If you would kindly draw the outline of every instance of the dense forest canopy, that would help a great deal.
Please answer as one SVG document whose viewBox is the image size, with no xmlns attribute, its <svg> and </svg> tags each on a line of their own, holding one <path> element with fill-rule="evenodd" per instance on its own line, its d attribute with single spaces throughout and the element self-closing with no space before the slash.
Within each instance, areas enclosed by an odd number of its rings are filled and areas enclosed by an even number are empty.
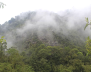
<svg viewBox="0 0 91 72">
<path fill-rule="evenodd" d="M 86 38 L 91 36 L 90 33 L 91 35 L 89 28 L 85 28 L 87 29 L 84 32 L 84 28 L 86 24 L 84 16 L 80 15 L 77 15 L 77 12 L 73 12 L 73 11 L 68 10 L 60 14 L 52 12 L 44 11 L 33 11 L 22 13 L 19 15 L 12 18 L 8 21 L 1 25 L 0 26 L 0 37 L 1 35 L 0 44 L 0 72 L 91 72 L 91 55 L 87 49 L 86 48 Z M 2 37 L 3 36 L 5 37 Z M 87 44 L 88 46 L 88 43 Z"/>
</svg>

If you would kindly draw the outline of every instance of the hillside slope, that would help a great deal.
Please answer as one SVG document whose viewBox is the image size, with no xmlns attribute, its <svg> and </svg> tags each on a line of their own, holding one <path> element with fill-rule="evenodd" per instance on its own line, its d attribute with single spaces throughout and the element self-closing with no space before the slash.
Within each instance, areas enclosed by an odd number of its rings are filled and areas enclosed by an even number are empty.
<svg viewBox="0 0 91 72">
<path fill-rule="evenodd" d="M 45 11 L 37 11 L 33 12 L 30 12 L 22 13 L 14 18 L 10 18 L 12 19 L 10 20 L 9 21 L 4 23 L 5 24 L 0 25 L 0 35 L 3 36 L 1 35 L 5 36 L 6 39 L 8 43 L 8 47 L 14 46 L 17 47 L 21 48 L 21 45 L 23 45 L 27 42 L 26 41 L 31 43 L 32 44 L 40 42 L 48 46 L 49 45 L 54 46 L 58 46 L 56 45 L 61 46 L 59 45 L 67 46 L 71 45 L 82 46 L 84 45 L 86 37 L 88 36 L 84 30 L 85 23 L 81 21 L 78 21 L 78 22 L 74 20 L 74 21 L 69 20 L 69 18 L 71 18 L 73 14 L 70 11 L 69 13 L 67 12 L 63 15 L 65 16 L 60 16 L 59 14 Z M 25 46 L 22 46 L 22 48 L 25 48 Z M 74 19 L 74 16 L 73 17 Z"/>
</svg>

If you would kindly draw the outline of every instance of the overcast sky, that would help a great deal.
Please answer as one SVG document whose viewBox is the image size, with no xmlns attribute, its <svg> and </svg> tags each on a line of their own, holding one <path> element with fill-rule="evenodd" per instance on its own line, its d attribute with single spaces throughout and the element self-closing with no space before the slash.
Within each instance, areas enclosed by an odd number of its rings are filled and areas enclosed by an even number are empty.
<svg viewBox="0 0 91 72">
<path fill-rule="evenodd" d="M 3 24 L 4 22 L 9 20 L 9 18 L 10 20 L 12 16 L 13 17 L 20 14 L 20 13 L 28 11 L 32 11 L 41 9 L 42 10 L 46 10 L 56 12 L 63 11 L 67 9 L 77 9 L 78 10 L 83 9 L 89 6 L 91 6 L 91 0 L 2 0 L 0 1 L 4 3 L 7 5 L 3 8 L 5 9 L 0 9 L 0 24 Z"/>
</svg>

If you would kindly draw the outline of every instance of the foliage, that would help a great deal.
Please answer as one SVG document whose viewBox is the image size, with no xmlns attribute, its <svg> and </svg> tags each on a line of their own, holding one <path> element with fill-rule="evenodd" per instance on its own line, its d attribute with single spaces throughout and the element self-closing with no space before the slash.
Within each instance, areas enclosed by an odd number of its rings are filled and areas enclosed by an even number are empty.
<svg viewBox="0 0 91 72">
<path fill-rule="evenodd" d="M 61 30 L 57 33 L 53 32 L 53 40 L 47 39 L 42 40 L 42 38 L 39 39 L 37 33 L 36 35 L 37 28 L 34 33 L 32 30 L 30 30 L 24 31 L 24 35 L 18 34 L 16 31 L 20 28 L 24 29 L 22 28 L 26 25 L 24 24 L 27 20 L 31 20 L 33 23 L 33 19 L 32 21 L 31 17 L 36 14 L 36 12 L 31 13 L 33 14 L 29 13 L 24 19 L 20 19 L 20 16 L 13 18 L 4 24 L 0 26 L 0 34 L 3 35 L 0 40 L 0 72 L 91 72 L 91 40 L 88 36 L 86 43 L 86 48 L 85 45 L 81 39 L 80 39 L 82 35 L 81 35 L 79 31 L 77 32 L 76 32 L 73 30 L 67 30 L 67 33 L 69 33 L 69 35 L 65 36 L 63 32 L 64 32 L 63 29 L 59 29 Z M 7 48 L 7 43 L 5 39 L 4 40 L 4 35 L 6 39 L 9 38 L 8 40 L 13 41 L 15 41 L 11 43 L 16 47 L 12 47 L 8 49 Z M 66 25 L 64 24 L 65 26 L 61 26 L 64 27 L 66 29 Z M 86 18 L 87 22 L 88 24 L 88 18 Z M 89 25 L 87 24 L 84 29 Z M 50 31 L 52 30 L 47 30 Z M 5 34 L 7 33 L 8 35 Z M 32 16 L 30 17 L 28 16 Z M 12 37 L 11 35 L 12 33 Z"/>
<path fill-rule="evenodd" d="M 86 24 L 84 28 L 84 31 L 88 25 L 91 25 L 91 21 L 90 19 L 90 23 L 88 19 L 89 18 L 85 18 L 87 23 Z"/>
<path fill-rule="evenodd" d="M 86 45 L 87 55 L 91 54 L 91 40 L 88 35 L 86 42 Z M 85 27 L 84 26 L 84 31 L 88 25 L 91 25 L 91 21 L 90 24 L 88 18 L 85 18 L 87 23 Z"/>
<path fill-rule="evenodd" d="M 87 56 L 89 54 L 91 54 L 91 39 L 88 37 L 86 41 L 86 49 L 88 53 L 87 52 Z"/>
<path fill-rule="evenodd" d="M 5 49 L 7 49 L 7 44 L 5 39 L 3 39 L 4 37 L 3 35 L 0 40 L 0 57 L 2 58 L 5 53 Z"/>
<path fill-rule="evenodd" d="M 3 7 L 7 5 L 1 2 L 0 3 L 0 8 L 5 8 Z"/>
</svg>

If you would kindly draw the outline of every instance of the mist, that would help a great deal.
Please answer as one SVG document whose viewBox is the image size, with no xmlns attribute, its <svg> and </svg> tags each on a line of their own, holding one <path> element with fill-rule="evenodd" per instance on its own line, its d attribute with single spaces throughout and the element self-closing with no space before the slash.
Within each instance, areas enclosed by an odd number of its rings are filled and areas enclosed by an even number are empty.
<svg viewBox="0 0 91 72">
<path fill-rule="evenodd" d="M 85 41 L 86 39 L 86 37 L 90 36 L 91 38 L 91 31 L 88 25 L 88 27 L 87 27 L 85 31 L 84 32 L 84 28 L 86 24 L 85 17 L 86 17 L 90 18 L 88 19 L 91 20 L 91 11 L 90 9 L 91 7 L 88 7 L 80 10 L 74 9 L 70 9 L 63 11 L 61 11 L 57 13 L 54 12 L 41 10 L 33 11 L 22 13 L 18 16 L 15 16 L 14 21 L 10 23 L 10 20 L 1 25 L 2 27 L 2 31 L 7 32 L 2 35 L 4 35 L 7 42 L 8 49 L 9 48 L 13 46 L 17 46 L 14 44 L 24 40 L 25 39 L 30 38 L 32 40 L 33 37 L 31 37 L 35 34 L 37 35 L 39 40 L 46 39 L 50 42 L 55 42 L 54 37 L 54 33 L 59 35 L 60 37 L 61 35 L 61 34 L 70 39 L 71 39 L 70 36 L 70 35 L 73 31 L 74 35 L 72 36 L 75 36 L 77 32 L 77 34 L 81 36 L 79 36 L 81 40 Z M 21 27 L 18 27 L 13 30 L 12 30 L 11 26 L 12 27 L 14 22 L 14 25 L 16 21 L 22 22 L 21 23 Z M 7 31 L 8 30 L 8 26 L 12 31 Z M 17 23 L 16 27 L 18 25 Z M 19 38 L 15 38 L 17 37 L 19 37 Z M 16 37 L 15 36 L 16 34 Z"/>
</svg>

